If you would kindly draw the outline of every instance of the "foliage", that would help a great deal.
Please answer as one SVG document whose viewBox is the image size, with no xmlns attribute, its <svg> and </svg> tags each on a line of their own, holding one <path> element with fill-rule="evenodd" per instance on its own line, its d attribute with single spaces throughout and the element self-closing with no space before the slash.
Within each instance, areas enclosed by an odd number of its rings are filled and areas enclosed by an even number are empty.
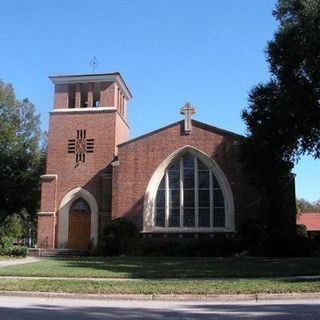
<svg viewBox="0 0 320 320">
<path fill-rule="evenodd" d="M 282 160 L 292 162 L 298 159 L 304 153 L 312 154 L 316 158 L 320 158 L 320 59 L 319 55 L 320 47 L 320 2 L 316 0 L 279 0 L 274 14 L 280 25 L 274 36 L 274 40 L 270 41 L 266 51 L 272 77 L 268 83 L 260 84 L 253 89 L 249 97 L 249 108 L 242 113 L 249 130 L 250 135 L 263 141 L 267 144 L 268 150 L 273 147 L 279 156 L 278 161 Z"/>
<path fill-rule="evenodd" d="M 7 236 L 15 238 L 24 238 L 28 237 L 29 229 L 30 225 L 31 226 L 29 214 L 28 213 L 24 211 L 19 214 L 14 214 L 7 217 L 6 218 L 2 223 L 0 227 L 0 235 L 3 236 Z"/>
<path fill-rule="evenodd" d="M 0 81 L 0 174 L 1 178 L 0 183 L 0 224 L 9 216 L 15 213 L 20 214 L 25 211 L 34 216 L 39 204 L 39 177 L 44 168 L 44 159 L 43 150 L 40 145 L 42 134 L 39 126 L 40 124 L 39 115 L 36 114 L 34 105 L 27 99 L 20 101 L 16 99 L 13 88 L 10 84 L 6 84 Z"/>
<path fill-rule="evenodd" d="M 261 257 L 319 257 L 320 253 L 320 248 L 319 243 L 311 239 L 303 237 L 296 236 L 291 238 L 282 238 L 280 242 L 278 237 L 273 239 L 269 238 L 260 243 L 256 246 L 251 247 L 248 253 L 252 256 Z"/>
<path fill-rule="evenodd" d="M 26 256 L 27 254 L 27 248 L 22 246 L 17 246 L 13 244 L 14 240 L 14 238 L 12 237 L 4 236 L 1 238 L 0 245 L 0 255 L 15 256 Z"/>
<path fill-rule="evenodd" d="M 168 256 L 191 257 L 225 257 L 240 253 L 243 249 L 242 244 L 238 239 L 230 238 L 207 238 L 209 237 L 201 238 L 165 238 L 161 237 L 155 238 L 144 238 L 142 242 L 142 255 L 147 256 Z"/>
<path fill-rule="evenodd" d="M 243 244 L 249 256 L 278 257 L 298 257 L 319 256 L 320 252 L 320 247 L 318 243 L 312 239 L 308 239 L 306 227 L 303 225 L 296 225 L 296 235 L 289 238 L 282 238 L 280 242 L 278 237 L 271 238 L 267 231 L 267 226 L 259 219 L 253 218 L 245 221 L 239 229 L 239 235 L 243 241 Z"/>
<path fill-rule="evenodd" d="M 257 218 L 251 218 L 246 220 L 245 220 L 239 229 L 239 235 L 243 240 L 246 247 L 257 243 L 263 241 L 263 239 L 265 239 L 267 232 L 267 227 L 266 225 L 261 219 Z"/>
<path fill-rule="evenodd" d="M 320 2 L 316 0 L 279 0 L 273 14 L 279 23 L 279 27 L 274 36 L 273 40 L 269 42 L 266 50 L 267 60 L 270 66 L 271 78 L 267 83 L 261 83 L 252 89 L 249 96 L 249 107 L 241 113 L 246 124 L 248 133 L 242 148 L 242 158 L 244 165 L 248 172 L 249 182 L 257 188 L 262 196 L 257 203 L 265 205 L 265 213 L 268 218 L 268 227 L 273 236 L 284 234 L 289 225 L 287 218 L 291 208 L 288 208 L 285 193 L 287 189 L 284 185 L 289 185 L 290 173 L 294 163 L 304 154 L 310 154 L 316 158 L 320 157 L 320 46 Z M 293 223 L 290 231 L 294 230 Z"/>
<path fill-rule="evenodd" d="M 298 213 L 320 213 L 320 199 L 314 202 L 310 202 L 302 198 L 298 199 L 297 200 L 297 209 Z"/>
<path fill-rule="evenodd" d="M 137 226 L 132 222 L 124 218 L 119 218 L 114 220 L 113 220 L 105 227 L 104 232 L 104 243 L 101 247 L 102 251 L 109 255 L 119 255 L 123 254 L 128 255 L 135 255 L 139 247 L 139 232 Z"/>
<path fill-rule="evenodd" d="M 3 236 L 1 239 L 0 246 L 1 246 L 1 250 L 3 253 L 10 252 L 14 247 L 14 243 L 13 245 L 14 239 L 13 237 Z"/>
<path fill-rule="evenodd" d="M 306 238 L 308 237 L 307 230 L 306 226 L 302 224 L 298 224 L 297 227 L 297 234 L 298 238 Z"/>
</svg>

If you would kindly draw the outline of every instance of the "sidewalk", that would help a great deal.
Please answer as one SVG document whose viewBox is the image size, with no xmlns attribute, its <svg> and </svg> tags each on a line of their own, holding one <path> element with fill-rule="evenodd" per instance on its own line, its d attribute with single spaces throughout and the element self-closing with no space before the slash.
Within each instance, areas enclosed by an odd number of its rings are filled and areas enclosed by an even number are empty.
<svg viewBox="0 0 320 320">
<path fill-rule="evenodd" d="M 10 258 L 6 260 L 0 260 L 0 268 L 2 267 L 6 267 L 16 265 L 30 263 L 38 262 L 42 260 L 44 258 L 34 257 L 26 257 L 24 258 Z"/>
<path fill-rule="evenodd" d="M 33 297 L 50 298 L 73 299 L 111 300 L 130 300 L 161 301 L 204 301 L 227 302 L 243 302 L 248 301 L 257 302 L 283 300 L 320 300 L 320 293 L 293 293 L 269 294 L 265 293 L 257 294 L 186 294 L 86 294 L 70 293 L 48 292 L 13 291 L 0 291 L 0 298 L 4 296 L 26 297 L 24 296 Z"/>
</svg>

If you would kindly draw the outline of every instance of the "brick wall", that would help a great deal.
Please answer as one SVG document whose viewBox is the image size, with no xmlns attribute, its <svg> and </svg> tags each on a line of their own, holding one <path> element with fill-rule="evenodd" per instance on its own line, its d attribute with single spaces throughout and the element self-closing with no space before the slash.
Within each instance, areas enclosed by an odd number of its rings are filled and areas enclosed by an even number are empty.
<svg viewBox="0 0 320 320">
<path fill-rule="evenodd" d="M 115 133 L 116 131 L 115 138 L 115 153 L 117 156 L 118 152 L 118 145 L 128 140 L 129 136 L 129 128 L 127 123 L 125 122 L 123 117 L 118 113 L 116 114 L 115 125 Z"/>
<path fill-rule="evenodd" d="M 116 119 L 117 111 L 101 111 L 61 112 L 54 112 L 50 114 L 48 143 L 47 166 L 47 175 L 57 175 L 55 196 L 53 196 L 54 186 L 49 183 L 43 183 L 42 188 L 41 211 L 52 211 L 54 202 L 56 205 L 56 210 L 58 210 L 61 201 L 66 194 L 75 188 L 80 187 L 84 188 L 92 194 L 96 200 L 100 211 L 102 211 L 102 217 L 109 218 L 111 214 L 110 210 L 111 204 L 106 202 L 112 190 L 108 190 L 109 195 L 101 195 L 102 178 L 102 174 L 110 173 L 110 164 L 114 160 L 115 146 L 116 141 L 123 141 L 125 135 L 121 132 L 124 130 L 119 129 L 119 138 L 116 134 Z M 86 130 L 86 137 L 89 139 L 94 139 L 94 152 L 86 154 L 85 162 L 76 163 L 76 155 L 73 153 L 68 153 L 68 140 L 76 138 L 77 130 Z M 50 218 L 39 216 L 40 223 L 38 228 L 39 236 L 47 233 L 47 224 L 44 222 Z M 60 213 L 56 211 L 57 221 Z M 102 201 L 105 204 L 100 208 Z M 50 223 L 51 229 L 54 224 Z"/>
<path fill-rule="evenodd" d="M 100 101 L 101 107 L 106 107 L 115 106 L 115 83 L 107 82 L 102 82 L 101 85 L 101 92 Z"/>
<path fill-rule="evenodd" d="M 48 140 L 48 149 L 47 174 L 58 174 L 57 193 L 57 203 L 59 203 L 65 194 L 76 187 L 84 187 L 95 196 L 97 202 L 98 198 L 100 179 L 100 174 L 104 172 L 113 159 L 114 155 L 115 137 L 115 112 L 101 112 L 50 114 L 50 128 Z M 90 153 L 86 154 L 85 162 L 76 163 L 76 155 L 68 152 L 68 139 L 76 139 L 77 129 L 86 130 L 86 135 L 88 139 L 94 139 L 94 153 Z"/>
<path fill-rule="evenodd" d="M 59 84 L 55 86 L 54 101 L 54 108 L 57 109 L 67 108 L 68 106 L 68 84 Z"/>
<path fill-rule="evenodd" d="M 41 176 L 41 195 L 42 193 L 41 202 L 41 211 L 44 212 L 55 212 L 56 210 L 56 196 L 57 180 L 55 175 L 53 176 Z"/>
<path fill-rule="evenodd" d="M 55 215 L 51 214 L 40 214 L 42 215 L 38 215 L 38 246 L 42 248 L 54 248 L 55 246 L 55 224 L 56 222 Z"/>
<path fill-rule="evenodd" d="M 143 205 L 144 195 L 149 181 L 152 175 L 161 162 L 175 151 L 188 145 L 200 150 L 214 160 L 222 170 L 227 178 L 231 187 L 234 198 L 236 223 L 237 227 L 245 217 L 245 184 L 238 159 L 238 141 L 241 137 L 231 134 L 227 134 L 221 130 L 213 128 L 197 122 L 193 122 L 193 129 L 190 135 L 183 134 L 183 123 L 182 121 L 155 132 L 141 138 L 120 146 L 118 156 L 120 165 L 114 168 L 113 179 L 113 214 L 112 218 L 123 217 L 127 217 L 133 220 L 142 230 L 143 224 Z"/>
</svg>

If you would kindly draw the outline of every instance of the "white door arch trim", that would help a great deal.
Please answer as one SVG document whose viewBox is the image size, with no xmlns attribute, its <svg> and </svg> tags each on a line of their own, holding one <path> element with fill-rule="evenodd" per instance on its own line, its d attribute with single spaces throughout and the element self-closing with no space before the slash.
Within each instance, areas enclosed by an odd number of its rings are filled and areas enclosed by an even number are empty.
<svg viewBox="0 0 320 320">
<path fill-rule="evenodd" d="M 84 199 L 90 207 L 91 213 L 91 223 L 90 238 L 93 239 L 93 246 L 96 247 L 98 240 L 98 229 L 99 215 L 98 206 L 96 201 L 94 197 L 90 192 L 83 188 L 77 187 L 66 194 L 61 201 L 59 208 L 58 229 L 58 248 L 68 248 L 68 240 L 69 218 L 69 213 L 72 203 L 76 200 L 80 198 Z"/>
</svg>

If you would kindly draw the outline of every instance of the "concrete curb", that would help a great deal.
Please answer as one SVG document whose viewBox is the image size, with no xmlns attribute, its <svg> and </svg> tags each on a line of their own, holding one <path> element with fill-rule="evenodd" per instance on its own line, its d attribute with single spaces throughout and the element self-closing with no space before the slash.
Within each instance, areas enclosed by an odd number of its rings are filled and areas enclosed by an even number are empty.
<svg viewBox="0 0 320 320">
<path fill-rule="evenodd" d="M 29 297 L 55 298 L 66 299 L 81 299 L 104 300 L 124 300 L 171 301 L 200 301 L 223 302 L 227 302 L 250 301 L 257 302 L 281 300 L 311 300 L 320 299 L 320 292 L 312 293 L 296 293 L 274 294 L 258 294 L 226 295 L 190 295 L 186 294 L 180 295 L 165 295 L 131 294 L 81 294 L 67 293 L 45 292 L 36 292 L 14 291 L 0 291 L 0 296 L 6 296 L 25 297 L 26 295 Z"/>
</svg>

